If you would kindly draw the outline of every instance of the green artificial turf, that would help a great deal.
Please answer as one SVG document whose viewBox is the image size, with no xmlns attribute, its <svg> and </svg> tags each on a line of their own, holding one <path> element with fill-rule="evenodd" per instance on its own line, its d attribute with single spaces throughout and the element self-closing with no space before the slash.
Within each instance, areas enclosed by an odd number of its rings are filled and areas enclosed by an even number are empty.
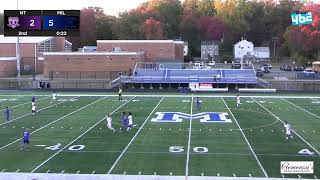
<svg viewBox="0 0 320 180">
<path fill-rule="evenodd" d="M 31 116 L 31 95 L 37 93 L 10 92 L 10 96 L 5 96 L 5 92 L 1 92 L 0 99 L 0 171 L 7 172 L 33 172 L 102 174 L 159 175 L 195 176 L 260 177 L 290 177 L 297 178 L 298 175 L 280 174 L 280 161 L 314 161 L 315 173 L 311 175 L 300 174 L 301 177 L 313 179 L 320 176 L 319 168 L 320 164 L 319 152 L 320 148 L 320 104 L 317 99 L 305 98 L 291 98 L 283 99 L 280 95 L 276 98 L 264 97 L 242 97 L 240 107 L 236 107 L 235 97 L 200 97 L 201 103 L 200 110 L 194 102 L 197 95 L 170 97 L 165 96 L 143 97 L 144 93 L 137 96 L 124 97 L 124 101 L 118 101 L 118 97 L 102 96 L 85 96 L 77 97 L 68 92 L 69 97 L 58 97 L 58 101 L 52 104 L 50 96 L 38 96 L 36 102 L 38 111 L 35 116 Z M 208 123 L 200 122 L 200 118 L 183 118 L 181 122 L 154 122 L 150 120 L 157 117 L 157 112 L 177 112 L 193 115 L 205 112 L 228 113 L 226 117 L 232 121 L 228 123 Z M 128 132 L 123 130 L 120 132 L 122 112 L 132 112 L 134 117 L 134 123 L 139 125 Z M 31 130 L 31 136 L 30 151 L 20 151 L 22 131 L 27 128 Z M 285 141 L 285 135 L 283 125 L 283 121 L 288 121 L 296 133 L 293 140 Z M 107 128 L 104 118 L 110 112 L 113 119 L 113 126 L 117 129 L 115 133 Z M 11 110 L 11 121 L 6 123 L 4 109 L 8 105 Z M 311 156 L 302 156 L 297 153 L 302 149 L 308 149 L 316 154 Z M 180 148 L 182 152 L 172 152 L 168 150 L 174 146 Z M 209 150 L 203 153 L 197 151 Z"/>
</svg>

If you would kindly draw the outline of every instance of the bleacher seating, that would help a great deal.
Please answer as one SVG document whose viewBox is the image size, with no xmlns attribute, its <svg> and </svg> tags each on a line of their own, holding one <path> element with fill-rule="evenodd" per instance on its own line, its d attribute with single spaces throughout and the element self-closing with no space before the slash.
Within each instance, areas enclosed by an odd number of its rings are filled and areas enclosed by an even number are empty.
<svg viewBox="0 0 320 180">
<path fill-rule="evenodd" d="M 192 82 L 221 83 L 227 83 L 250 84 L 257 84 L 257 79 L 254 70 L 250 69 L 192 69 L 136 69 L 136 75 L 128 80 L 134 83 L 188 83 Z"/>
<path fill-rule="evenodd" d="M 297 79 L 314 80 L 320 80 L 320 73 L 297 73 Z"/>
</svg>

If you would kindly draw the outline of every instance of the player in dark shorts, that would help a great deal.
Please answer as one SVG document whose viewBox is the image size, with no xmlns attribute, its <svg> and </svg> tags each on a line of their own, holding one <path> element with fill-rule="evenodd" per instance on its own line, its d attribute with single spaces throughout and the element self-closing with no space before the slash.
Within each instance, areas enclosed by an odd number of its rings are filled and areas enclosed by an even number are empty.
<svg viewBox="0 0 320 180">
<path fill-rule="evenodd" d="M 123 112 L 122 119 L 122 128 L 120 128 L 120 132 L 123 128 L 125 130 L 126 129 L 128 125 L 127 120 L 127 116 L 125 112 Z"/>
<path fill-rule="evenodd" d="M 28 150 L 28 145 L 30 142 L 30 133 L 28 129 L 26 129 L 24 133 L 23 131 L 23 142 L 21 147 L 21 151 L 26 150 L 24 149 Z"/>
<path fill-rule="evenodd" d="M 122 91 L 120 87 L 119 89 L 119 93 L 118 91 L 119 95 L 119 101 L 123 100 L 122 99 Z"/>
<path fill-rule="evenodd" d="M 200 111 L 201 110 L 201 106 L 199 98 L 200 97 L 196 97 L 196 103 L 198 111 Z"/>
<path fill-rule="evenodd" d="M 9 107 L 6 107 L 5 113 L 6 115 L 6 120 L 9 121 L 10 121 L 10 111 Z"/>
</svg>

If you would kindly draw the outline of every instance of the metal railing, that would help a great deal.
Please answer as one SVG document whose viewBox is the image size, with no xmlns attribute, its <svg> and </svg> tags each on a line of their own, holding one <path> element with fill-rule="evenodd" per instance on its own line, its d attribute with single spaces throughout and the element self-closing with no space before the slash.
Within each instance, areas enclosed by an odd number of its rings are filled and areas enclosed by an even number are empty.
<svg viewBox="0 0 320 180">
<path fill-rule="evenodd" d="M 45 83 L 45 85 L 43 89 L 48 89 L 46 84 L 50 83 L 50 87 L 49 89 L 110 89 L 112 88 L 111 83 L 109 80 L 34 80 L 31 78 L 20 78 L 22 79 L 10 78 L 6 79 L 1 77 L 0 82 L 0 89 L 41 89 L 39 85 L 41 81 Z"/>
<path fill-rule="evenodd" d="M 308 73 L 292 71 L 272 71 L 269 73 L 264 73 L 263 79 L 266 80 L 285 80 L 298 81 L 302 80 L 309 81 L 319 81 L 320 79 L 320 73 Z"/>
<path fill-rule="evenodd" d="M 79 71 L 51 71 L 53 72 L 49 72 L 49 79 L 52 80 L 108 80 L 115 79 L 119 77 L 119 73 L 123 74 L 127 74 L 127 72 L 115 71 L 85 71 L 87 72 Z"/>
<path fill-rule="evenodd" d="M 185 69 L 201 69 L 205 70 L 214 69 L 232 69 L 234 68 L 234 64 L 232 63 L 208 63 L 198 62 L 184 63 L 180 63 L 162 62 L 154 63 L 138 62 L 135 67 L 134 69 L 134 73 L 137 69 L 148 69 L 163 70 L 167 69 L 171 70 L 180 69 L 178 70 Z M 243 69 L 252 69 L 254 68 L 252 63 L 244 63 L 243 65 Z"/>
</svg>

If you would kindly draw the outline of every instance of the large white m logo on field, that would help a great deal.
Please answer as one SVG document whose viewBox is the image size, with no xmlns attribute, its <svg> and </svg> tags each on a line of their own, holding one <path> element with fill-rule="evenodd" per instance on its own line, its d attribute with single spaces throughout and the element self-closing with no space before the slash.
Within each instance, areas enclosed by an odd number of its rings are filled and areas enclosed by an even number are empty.
<svg viewBox="0 0 320 180">
<path fill-rule="evenodd" d="M 226 116 L 229 114 L 224 112 L 223 113 L 213 112 L 206 112 L 194 114 L 190 114 L 178 112 L 156 112 L 157 117 L 150 120 L 153 122 L 176 122 L 174 123 L 182 122 L 183 119 L 200 119 L 200 122 L 207 123 L 228 123 L 232 122 L 230 118 L 229 120 Z"/>
</svg>

